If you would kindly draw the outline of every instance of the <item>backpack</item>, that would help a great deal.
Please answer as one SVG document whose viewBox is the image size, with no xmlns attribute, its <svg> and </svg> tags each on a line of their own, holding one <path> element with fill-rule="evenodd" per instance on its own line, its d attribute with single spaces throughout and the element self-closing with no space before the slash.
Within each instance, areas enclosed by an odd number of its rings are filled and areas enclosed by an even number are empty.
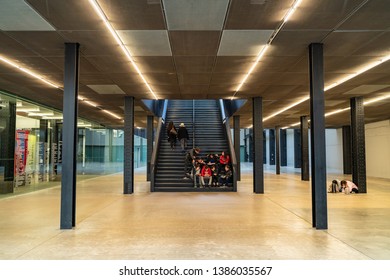
<svg viewBox="0 0 390 280">
<path fill-rule="evenodd" d="M 170 134 L 177 135 L 177 131 L 173 128 L 170 130 Z"/>
</svg>

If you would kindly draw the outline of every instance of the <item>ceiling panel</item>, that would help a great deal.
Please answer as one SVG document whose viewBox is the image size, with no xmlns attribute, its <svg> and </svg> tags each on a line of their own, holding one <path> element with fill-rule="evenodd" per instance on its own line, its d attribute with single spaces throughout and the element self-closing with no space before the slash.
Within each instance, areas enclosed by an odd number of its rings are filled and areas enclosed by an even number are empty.
<svg viewBox="0 0 390 280">
<path fill-rule="evenodd" d="M 121 88 L 116 85 L 102 84 L 94 84 L 96 85 L 91 84 L 87 84 L 87 86 L 99 94 L 105 94 L 109 95 L 118 94 L 125 94 Z M 110 97 L 111 99 L 111 96 Z"/>
<path fill-rule="evenodd" d="M 345 92 L 344 91 L 344 95 L 350 95 L 359 96 L 375 92 L 385 88 L 389 87 L 389 84 L 385 85 L 362 85 L 355 88 L 349 91 Z"/>
<path fill-rule="evenodd" d="M 334 32 L 327 37 L 323 42 L 325 46 L 324 49 L 324 56 L 349 56 L 353 55 L 362 48 L 371 43 L 369 42 L 383 33 L 376 31 L 366 31 L 364 32 Z"/>
<path fill-rule="evenodd" d="M 1 0 L 0 19 L 0 29 L 4 31 L 53 31 L 54 29 L 52 26 L 26 3 L 22 0 Z"/>
<path fill-rule="evenodd" d="M 105 12 L 109 20 L 113 22 L 113 27 L 117 30 L 160 30 L 165 29 L 165 24 L 160 1 L 141 0 L 137 0 L 115 1 L 115 3 L 111 0 L 97 0 Z"/>
<path fill-rule="evenodd" d="M 223 30 L 221 41 L 218 52 L 218 56 L 257 56 L 267 42 L 269 38 L 273 32 L 273 30 Z"/>
<path fill-rule="evenodd" d="M 256 57 L 238 56 L 218 56 L 216 59 L 216 63 L 215 65 L 214 72 L 219 73 L 246 73 L 250 68 L 253 64 L 256 59 Z"/>
<path fill-rule="evenodd" d="M 47 31 L 37 31 L 33 32 L 21 31 L 15 32 L 6 32 L 6 35 L 18 42 L 22 44 L 27 45 L 29 49 L 35 54 L 42 56 L 63 56 L 64 52 L 64 46 L 65 40 L 57 32 Z M 41 42 L 45 42 L 44 44 Z"/>
<path fill-rule="evenodd" d="M 167 30 L 122 30 L 117 32 L 123 42 L 126 46 L 130 53 L 134 56 L 170 56 L 172 55 L 169 42 Z"/>
<path fill-rule="evenodd" d="M 267 51 L 267 56 L 302 56 L 308 52 L 308 46 L 312 43 L 316 42 L 320 42 L 326 37 L 329 32 L 322 30 L 314 31 L 316 30 L 305 30 L 301 31 L 281 31 L 276 37 L 273 42 L 271 46 Z"/>
<path fill-rule="evenodd" d="M 365 1 L 365 4 L 337 29 L 344 30 L 381 30 L 385 31 L 390 28 L 389 13 L 389 0 L 377 0 L 373 1 Z"/>
<path fill-rule="evenodd" d="M 175 73 L 175 68 L 174 66 L 173 59 L 170 55 L 169 57 L 165 56 L 143 56 L 139 57 L 134 57 L 134 60 L 140 69 L 142 73 Z"/>
<path fill-rule="evenodd" d="M 209 73 L 212 71 L 216 58 L 215 56 L 175 56 L 174 58 L 176 70 L 179 73 Z"/>
<path fill-rule="evenodd" d="M 170 0 L 162 0 L 164 7 L 168 29 L 171 30 L 222 30 L 225 17 L 229 2 L 229 0 L 215 0 L 211 1 L 207 0 L 188 0 L 184 1 Z"/>
<path fill-rule="evenodd" d="M 293 30 L 302 29 L 314 29 L 331 30 L 335 27 L 354 11 L 356 7 L 366 0 L 355 0 L 339 1 L 319 0 L 314 1 L 302 1 L 297 10 L 285 25 L 285 29 L 295 29 Z"/>
<path fill-rule="evenodd" d="M 215 56 L 217 53 L 221 32 L 217 31 L 170 31 L 169 35 L 171 42 L 172 51 L 174 56 L 178 56 L 182 55 L 187 56 L 200 55 L 211 56 Z"/>
<path fill-rule="evenodd" d="M 279 24 L 294 0 L 247 0 L 215 1 L 105 0 L 98 0 L 115 29 L 133 39 L 132 45 L 135 62 L 159 98 L 189 99 L 194 98 L 231 98 L 241 81 L 255 61 L 257 53 L 252 47 L 264 43 L 270 34 Z M 319 0 L 315 1 L 302 1 L 296 12 L 282 28 L 265 54 L 235 97 L 244 98 L 263 97 L 264 115 L 269 115 L 309 94 L 308 45 L 314 42 L 324 44 L 324 78 L 326 86 L 339 80 L 380 58 L 389 55 L 390 35 L 389 17 L 390 1 L 376 0 Z M 137 103 L 142 98 L 150 99 L 154 98 L 103 23 L 95 13 L 88 1 L 70 0 L 27 0 L 29 5 L 56 29 L 55 31 L 0 31 L 0 53 L 17 61 L 62 85 L 64 64 L 64 42 L 80 42 L 80 89 L 79 94 L 116 112 L 123 115 L 123 96 L 134 96 Z M 390 60 L 349 81 L 326 92 L 326 110 L 332 110 L 349 103 L 350 97 L 364 93 L 365 98 L 372 98 L 380 92 L 390 91 Z M 41 82 L 28 77 L 23 73 L 0 62 L 0 89 L 62 109 L 62 90 L 54 89 Z M 309 113 L 309 101 L 265 122 L 265 126 L 285 125 L 295 121 L 301 115 Z M 115 126 L 124 125 L 97 109 L 82 104 L 82 114 L 90 119 Z M 389 118 L 389 105 L 384 101 L 380 110 L 366 109 L 366 120 Z M 123 91 L 119 94 L 98 94 L 85 85 L 115 85 Z M 242 123 L 251 121 L 251 101 L 240 112 Z M 327 125 L 337 125 L 348 120 L 348 113 L 344 121 L 337 117 L 327 120 Z M 167 11 L 167 21 L 174 30 L 167 30 L 163 12 L 169 4 L 173 10 Z M 142 124 L 147 112 L 136 112 L 136 122 Z M 3 5 L 3 9 L 15 18 L 19 15 Z M 171 16 L 172 11 L 179 13 Z"/>
<path fill-rule="evenodd" d="M 33 8 L 35 10 L 45 19 L 50 22 L 53 27 L 57 30 L 95 30 L 100 27 L 104 27 L 103 23 L 94 11 L 93 7 L 90 5 L 89 1 L 71 0 L 52 0 L 48 1 L 36 0 L 26 0 Z"/>
<path fill-rule="evenodd" d="M 275 29 L 294 2 L 294 0 L 279 0 L 267 1 L 245 0 L 232 0 L 231 3 L 225 29 L 242 29 L 246 30 L 251 29 Z"/>
<path fill-rule="evenodd" d="M 179 83 L 181 86 L 186 85 L 207 85 L 210 83 L 211 77 L 211 73 L 187 73 L 183 74 L 181 73 L 178 75 Z"/>
</svg>

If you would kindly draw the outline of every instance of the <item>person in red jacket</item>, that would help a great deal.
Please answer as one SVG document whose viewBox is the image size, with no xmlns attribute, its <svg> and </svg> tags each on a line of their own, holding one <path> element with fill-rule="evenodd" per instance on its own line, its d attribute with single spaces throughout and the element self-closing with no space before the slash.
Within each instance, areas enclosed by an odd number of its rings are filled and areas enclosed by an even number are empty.
<svg viewBox="0 0 390 280">
<path fill-rule="evenodd" d="M 223 151 L 222 152 L 219 158 L 219 171 L 220 171 L 224 170 L 225 166 L 230 164 L 230 156 Z"/>
<path fill-rule="evenodd" d="M 212 172 L 209 166 L 208 165 L 204 165 L 201 172 L 201 187 L 205 186 L 207 187 L 212 184 Z M 206 183 L 205 181 L 206 179 Z"/>
</svg>

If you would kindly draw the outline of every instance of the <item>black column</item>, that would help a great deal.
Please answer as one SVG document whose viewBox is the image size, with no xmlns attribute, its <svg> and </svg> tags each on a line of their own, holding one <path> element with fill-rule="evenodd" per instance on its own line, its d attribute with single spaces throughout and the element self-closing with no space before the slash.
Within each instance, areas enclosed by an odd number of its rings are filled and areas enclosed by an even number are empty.
<svg viewBox="0 0 390 280">
<path fill-rule="evenodd" d="M 280 166 L 287 166 L 287 130 L 285 129 L 281 129 L 280 132 Z"/>
<path fill-rule="evenodd" d="M 275 165 L 275 130 L 273 129 L 269 129 L 269 151 L 270 165 Z"/>
<path fill-rule="evenodd" d="M 349 126 L 343 126 L 342 128 L 342 132 L 343 152 L 343 173 L 346 174 L 352 174 L 352 154 L 351 141 L 352 143 L 351 136 L 351 127 Z"/>
<path fill-rule="evenodd" d="M 294 168 L 301 168 L 301 155 L 301 130 L 299 129 L 294 129 Z"/>
<path fill-rule="evenodd" d="M 264 179 L 263 158 L 263 124 L 262 117 L 263 119 L 262 108 L 262 97 L 255 97 L 251 100 L 253 100 L 253 156 L 253 187 L 255 193 L 264 193 Z"/>
<path fill-rule="evenodd" d="M 254 150 L 253 143 L 253 128 L 251 128 L 249 129 L 248 140 L 248 160 L 249 162 L 253 162 L 254 158 L 253 159 L 254 153 L 253 148 Z"/>
<path fill-rule="evenodd" d="M 70 229 L 75 226 L 76 198 L 76 159 L 77 137 L 78 96 L 79 72 L 79 43 L 65 43 L 64 85 L 63 118 L 62 167 L 61 200 L 61 229 Z"/>
<path fill-rule="evenodd" d="M 134 97 L 126 96 L 125 99 L 124 110 L 125 108 L 124 129 L 124 189 L 123 194 L 132 194 L 134 191 Z"/>
<path fill-rule="evenodd" d="M 241 180 L 240 169 L 240 116 L 233 116 L 234 137 L 234 147 L 236 156 L 237 166 L 236 168 L 237 172 L 237 181 L 239 181 Z"/>
<path fill-rule="evenodd" d="M 263 164 L 267 164 L 267 152 L 266 145 L 267 147 L 266 143 L 267 145 L 266 137 L 267 139 L 266 134 L 266 130 L 263 130 Z"/>
<path fill-rule="evenodd" d="M 301 116 L 300 119 L 300 125 L 301 137 L 300 141 L 301 145 L 301 180 L 305 181 L 309 181 L 310 177 L 309 172 L 309 154 L 308 133 L 308 127 L 309 129 L 308 122 L 308 117 L 306 116 Z"/>
<path fill-rule="evenodd" d="M 151 180 L 150 176 L 150 166 L 151 158 L 153 150 L 153 131 L 154 117 L 152 116 L 147 116 L 147 181 L 149 181 Z"/>
<path fill-rule="evenodd" d="M 280 129 L 281 128 L 277 127 L 275 129 L 275 144 L 276 148 L 275 157 L 276 170 L 276 174 L 280 174 Z"/>
<path fill-rule="evenodd" d="M 23 164 L 23 159 L 20 157 L 16 159 L 15 152 L 15 146 L 16 112 L 16 104 L 13 102 L 4 101 L 4 99 L 1 104 L 4 105 L 0 109 L 0 123 L 1 127 L 0 132 L 0 193 L 13 193 L 14 189 L 15 170 L 14 169 L 18 162 L 15 162 L 15 159 Z M 16 171 L 19 172 L 18 167 Z"/>
<path fill-rule="evenodd" d="M 324 82 L 323 59 L 323 44 L 317 43 L 313 43 L 309 45 L 310 99 L 311 125 L 311 159 L 312 189 L 313 225 L 318 229 L 328 229 L 327 206 L 326 168 L 325 126 L 324 107 Z"/>
<path fill-rule="evenodd" d="M 366 170 L 365 147 L 365 133 L 364 112 L 363 97 L 356 97 L 350 99 L 351 111 L 351 120 L 352 142 L 352 179 L 354 183 L 358 186 L 360 193 L 367 193 L 366 182 Z"/>
</svg>

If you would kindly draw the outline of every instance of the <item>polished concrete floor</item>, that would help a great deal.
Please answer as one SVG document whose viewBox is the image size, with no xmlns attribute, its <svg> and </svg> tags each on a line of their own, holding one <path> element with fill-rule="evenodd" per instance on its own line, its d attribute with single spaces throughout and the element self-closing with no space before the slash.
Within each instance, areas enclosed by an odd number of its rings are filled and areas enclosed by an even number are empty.
<svg viewBox="0 0 390 280">
<path fill-rule="evenodd" d="M 77 224 L 74 230 L 59 230 L 60 202 L 60 187 L 55 187 L 21 195 L 0 199 L 0 259 L 6 260 L 21 259 L 94 259 L 245 259 L 304 260 L 349 259 L 353 260 L 376 259 L 390 259 L 390 180 L 368 178 L 368 193 L 347 195 L 341 193 L 328 195 L 329 230 L 317 230 L 312 228 L 310 183 L 300 181 L 300 175 L 292 170 L 277 176 L 270 171 L 265 173 L 265 194 L 257 195 L 252 192 L 252 178 L 250 167 L 244 169 L 237 193 L 150 193 L 144 170 L 137 171 L 134 195 L 122 195 L 122 174 L 107 175 L 79 182 L 77 188 Z"/>
</svg>

